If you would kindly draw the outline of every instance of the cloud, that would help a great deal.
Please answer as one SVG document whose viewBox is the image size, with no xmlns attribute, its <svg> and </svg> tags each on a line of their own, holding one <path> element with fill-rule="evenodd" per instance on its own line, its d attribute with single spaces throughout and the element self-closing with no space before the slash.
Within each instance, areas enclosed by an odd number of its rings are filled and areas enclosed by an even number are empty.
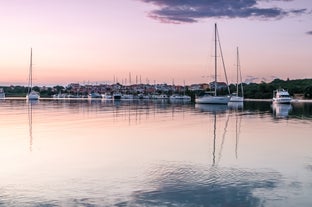
<svg viewBox="0 0 312 207">
<path fill-rule="evenodd" d="M 256 190 L 263 192 L 271 191 L 283 184 L 282 176 L 279 172 L 269 171 L 255 172 L 257 171 L 248 171 L 243 169 L 212 167 L 197 168 L 197 166 L 167 166 L 165 165 L 151 171 L 145 178 L 145 183 L 149 184 L 150 188 L 146 190 L 142 190 L 134 192 L 128 201 L 123 201 L 114 205 L 116 206 L 202 206 L 263 206 L 263 201 L 253 193 Z"/>
<path fill-rule="evenodd" d="M 312 31 L 307 31 L 309 32 L 305 32 L 307 33 L 305 34 L 312 35 Z"/>
<path fill-rule="evenodd" d="M 152 4 L 160 8 L 149 12 L 148 16 L 163 23 L 193 23 L 198 21 L 203 18 L 241 18 L 270 19 L 279 19 L 291 15 L 297 15 L 301 14 L 306 13 L 306 9 L 286 10 L 276 7 L 264 8 L 260 8 L 258 2 L 265 2 L 267 3 L 275 0 L 205 0 L 139 0 L 143 2 Z M 286 2 L 291 0 L 277 0 Z"/>
</svg>

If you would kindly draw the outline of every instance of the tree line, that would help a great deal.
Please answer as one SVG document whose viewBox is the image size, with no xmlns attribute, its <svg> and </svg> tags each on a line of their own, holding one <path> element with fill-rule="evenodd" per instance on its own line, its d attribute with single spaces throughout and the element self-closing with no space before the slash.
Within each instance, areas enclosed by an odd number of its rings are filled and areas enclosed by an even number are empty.
<svg viewBox="0 0 312 207">
<path fill-rule="evenodd" d="M 312 99 L 312 79 L 301 79 L 291 80 L 287 79 L 287 80 L 276 79 L 271 82 L 267 83 L 266 82 L 256 83 L 248 83 L 250 84 L 243 83 L 244 93 L 244 98 L 257 99 L 271 99 L 273 96 L 273 91 L 280 88 L 287 90 L 292 97 L 299 98 Z M 50 97 L 55 94 L 61 93 L 69 93 L 70 88 L 65 87 L 57 85 L 52 87 L 44 87 L 44 89 L 36 86 L 32 88 L 36 91 L 40 91 L 40 97 Z M 26 96 L 29 87 L 21 86 L 2 86 L 7 97 L 21 97 Z M 235 93 L 236 89 L 236 84 L 230 84 L 230 91 Z M 193 97 L 195 96 L 195 92 L 191 91 L 187 91 L 187 94 Z M 221 94 L 226 94 L 228 90 L 224 89 L 221 92 Z"/>
</svg>

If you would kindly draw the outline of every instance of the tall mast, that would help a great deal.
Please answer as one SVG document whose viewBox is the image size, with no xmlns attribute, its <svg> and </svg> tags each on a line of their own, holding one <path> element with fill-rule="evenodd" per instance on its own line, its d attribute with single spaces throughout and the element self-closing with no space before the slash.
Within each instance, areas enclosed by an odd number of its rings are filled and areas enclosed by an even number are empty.
<svg viewBox="0 0 312 207">
<path fill-rule="evenodd" d="M 31 47 L 30 61 L 29 76 L 29 85 L 28 92 L 30 92 L 32 88 L 32 49 Z"/>
<path fill-rule="evenodd" d="M 239 67 L 239 74 L 240 78 L 241 92 L 241 96 L 244 97 L 243 84 L 241 70 L 240 60 L 239 55 L 238 53 L 238 59 L 239 63 L 238 61 Z"/>
<path fill-rule="evenodd" d="M 237 76 L 236 91 L 238 97 L 238 85 L 239 79 L 238 75 L 239 71 L 239 55 L 238 46 L 237 49 Z"/>
<path fill-rule="evenodd" d="M 215 22 L 215 91 L 214 96 L 218 95 L 217 94 L 217 25 Z"/>
</svg>

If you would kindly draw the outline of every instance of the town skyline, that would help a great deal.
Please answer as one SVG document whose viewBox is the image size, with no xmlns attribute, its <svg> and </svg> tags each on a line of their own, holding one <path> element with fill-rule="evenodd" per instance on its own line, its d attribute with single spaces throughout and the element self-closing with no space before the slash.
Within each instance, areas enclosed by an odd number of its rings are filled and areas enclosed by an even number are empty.
<svg viewBox="0 0 312 207">
<path fill-rule="evenodd" d="M 239 3 L 230 1 L 211 1 L 207 2 L 194 0 L 190 3 L 186 1 L 144 0 L 90 1 L 74 0 L 62 1 L 16 0 L 12 1 L 0 1 L 1 6 L 0 23 L 3 31 L 0 35 L 0 85 L 27 85 L 30 53 L 30 48 L 33 48 L 33 59 L 34 85 L 62 85 L 72 83 L 110 83 L 117 82 L 122 83 L 129 82 L 129 73 L 134 84 L 137 77 L 141 77 L 141 83 L 174 83 L 178 85 L 211 82 L 213 71 L 213 28 L 214 22 L 218 24 L 224 58 L 230 83 L 234 83 L 236 79 L 236 46 L 240 51 L 240 59 L 244 82 L 250 82 L 271 81 L 276 78 L 285 79 L 298 79 L 311 78 L 312 28 L 309 20 L 312 14 L 312 2 L 307 0 L 279 1 L 244 0 Z M 217 79 L 224 81 L 220 73 Z"/>
</svg>

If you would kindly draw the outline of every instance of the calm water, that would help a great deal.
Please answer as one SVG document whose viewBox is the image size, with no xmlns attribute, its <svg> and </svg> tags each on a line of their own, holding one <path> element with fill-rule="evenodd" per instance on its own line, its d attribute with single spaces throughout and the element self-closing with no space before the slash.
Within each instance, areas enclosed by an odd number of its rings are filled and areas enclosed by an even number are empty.
<svg viewBox="0 0 312 207">
<path fill-rule="evenodd" d="M 238 206 L 312 206 L 312 103 L 295 103 L 291 105 L 273 106 L 268 102 L 245 102 L 243 106 L 232 105 L 227 107 L 219 106 L 158 102 L 111 102 L 72 100 L 42 100 L 31 104 L 23 100 L 1 100 L 0 108 L 0 206 L 163 206 L 229 206 L 233 207 Z"/>
</svg>

